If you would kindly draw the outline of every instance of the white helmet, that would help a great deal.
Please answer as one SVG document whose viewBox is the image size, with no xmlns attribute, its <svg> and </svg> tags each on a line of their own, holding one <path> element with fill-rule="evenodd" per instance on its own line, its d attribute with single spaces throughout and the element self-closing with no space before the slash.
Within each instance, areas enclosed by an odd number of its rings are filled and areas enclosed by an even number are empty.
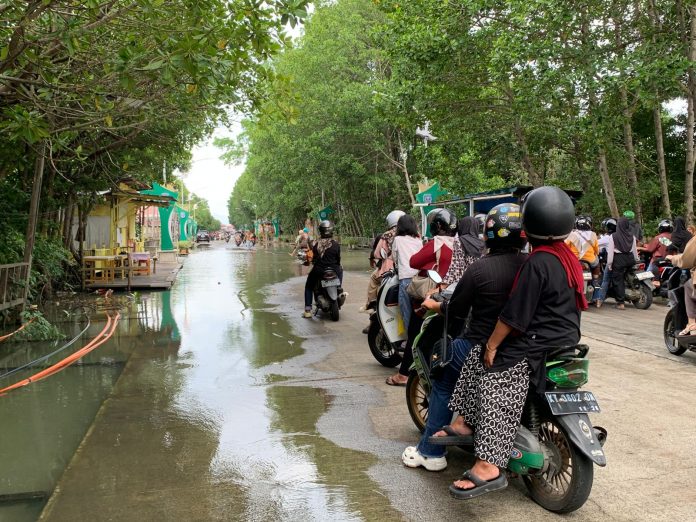
<svg viewBox="0 0 696 522">
<path fill-rule="evenodd" d="M 387 228 L 391 229 L 397 225 L 399 218 L 405 215 L 405 212 L 398 210 L 394 210 L 387 215 L 386 220 L 387 224 Z"/>
</svg>

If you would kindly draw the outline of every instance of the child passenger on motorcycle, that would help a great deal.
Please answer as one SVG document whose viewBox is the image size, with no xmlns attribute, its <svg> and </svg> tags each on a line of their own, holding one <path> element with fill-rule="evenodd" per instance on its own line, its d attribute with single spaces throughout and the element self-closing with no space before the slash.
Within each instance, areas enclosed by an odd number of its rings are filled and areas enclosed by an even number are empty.
<svg viewBox="0 0 696 522">
<path fill-rule="evenodd" d="M 467 499 L 507 487 L 507 480 L 504 470 L 508 464 L 530 384 L 534 386 L 535 392 L 543 393 L 545 386 L 545 357 L 550 348 L 575 345 L 580 340 L 580 311 L 588 308 L 583 292 L 582 269 L 577 259 L 563 241 L 573 228 L 574 210 L 572 201 L 563 191 L 555 187 L 541 187 L 529 193 L 523 203 L 522 218 L 524 230 L 533 248 L 533 252 L 519 270 L 508 300 L 500 313 L 495 329 L 486 342 L 474 346 L 465 361 L 449 407 L 460 416 L 449 429 L 461 435 L 474 434 L 475 465 L 449 488 L 455 498 Z"/>
<path fill-rule="evenodd" d="M 498 317 L 507 300 L 516 275 L 526 256 L 519 252 L 527 243 L 522 231 L 520 207 L 514 204 L 502 204 L 493 208 L 485 219 L 483 235 L 488 253 L 471 264 L 457 285 L 450 301 L 441 303 L 429 298 L 422 303 L 422 307 L 442 313 L 447 311 L 453 322 L 463 324 L 471 312 L 471 318 L 466 329 L 452 344 L 453 355 L 451 361 L 438 376 L 432 375 L 432 390 L 429 397 L 428 417 L 424 432 L 417 446 L 406 447 L 402 455 L 402 462 L 409 467 L 421 466 L 430 471 L 439 471 L 447 466 L 445 446 L 428 443 L 428 438 L 445 427 L 452 418 L 448 403 L 460 374 L 463 363 L 474 344 L 484 343 L 493 331 Z"/>
<path fill-rule="evenodd" d="M 314 244 L 312 248 L 314 265 L 307 277 L 304 293 L 305 305 L 303 318 L 312 318 L 312 305 L 315 286 L 327 268 L 335 271 L 342 284 L 343 270 L 341 264 L 341 258 L 340 245 L 333 237 L 333 225 L 330 221 L 324 220 L 319 225 L 320 238 Z M 341 288 L 338 289 L 339 295 L 343 292 Z"/>
</svg>

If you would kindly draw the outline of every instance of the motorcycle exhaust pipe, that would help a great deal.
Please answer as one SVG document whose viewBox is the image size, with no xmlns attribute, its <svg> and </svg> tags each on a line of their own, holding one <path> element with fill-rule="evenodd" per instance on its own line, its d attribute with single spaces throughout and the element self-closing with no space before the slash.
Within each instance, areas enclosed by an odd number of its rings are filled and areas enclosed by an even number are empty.
<svg viewBox="0 0 696 522">
<path fill-rule="evenodd" d="M 600 426 L 593 426 L 593 430 L 596 437 L 601 447 L 603 447 L 607 439 L 608 433 L 606 429 Z"/>
</svg>

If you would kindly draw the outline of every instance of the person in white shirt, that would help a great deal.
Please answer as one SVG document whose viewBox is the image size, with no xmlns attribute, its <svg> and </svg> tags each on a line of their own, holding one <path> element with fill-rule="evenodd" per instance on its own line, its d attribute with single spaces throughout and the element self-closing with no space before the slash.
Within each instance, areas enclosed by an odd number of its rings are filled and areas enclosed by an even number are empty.
<svg viewBox="0 0 696 522">
<path fill-rule="evenodd" d="M 404 215 L 399 218 L 397 225 L 396 232 L 392 247 L 392 257 L 396 266 L 399 280 L 399 305 L 407 332 L 413 310 L 410 297 L 406 291 L 406 289 L 414 276 L 418 274 L 418 270 L 410 267 L 409 261 L 412 255 L 418 252 L 422 247 L 422 242 L 419 236 L 415 219 L 409 215 Z"/>
</svg>

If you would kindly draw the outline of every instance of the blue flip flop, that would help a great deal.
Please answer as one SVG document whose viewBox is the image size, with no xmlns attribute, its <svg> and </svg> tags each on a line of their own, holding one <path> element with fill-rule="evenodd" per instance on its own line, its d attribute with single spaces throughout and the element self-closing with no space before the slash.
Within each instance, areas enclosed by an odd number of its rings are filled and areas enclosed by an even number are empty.
<svg viewBox="0 0 696 522">
<path fill-rule="evenodd" d="M 473 434 L 465 435 L 460 435 L 449 425 L 441 427 L 441 430 L 446 432 L 449 436 L 432 436 L 427 439 L 428 444 L 447 446 L 456 445 L 473 445 Z"/>
</svg>

